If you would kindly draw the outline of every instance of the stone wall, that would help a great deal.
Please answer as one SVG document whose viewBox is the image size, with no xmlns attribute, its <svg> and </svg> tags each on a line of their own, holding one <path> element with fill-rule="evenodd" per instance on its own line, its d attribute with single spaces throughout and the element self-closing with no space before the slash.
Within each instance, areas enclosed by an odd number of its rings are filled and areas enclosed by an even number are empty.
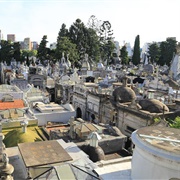
<svg viewBox="0 0 180 180">
<path fill-rule="evenodd" d="M 127 137 L 125 136 L 119 136 L 117 137 L 112 137 L 99 140 L 98 144 L 103 150 L 105 154 L 113 153 L 121 150 L 125 147 L 125 142 L 127 141 Z M 85 145 L 89 145 L 89 141 L 83 141 L 85 142 L 80 142 L 76 143 L 79 148 L 83 147 Z"/>
<path fill-rule="evenodd" d="M 163 113 L 151 113 L 147 111 L 141 110 L 137 110 L 130 107 L 126 105 L 119 105 L 117 112 L 116 126 L 118 127 L 123 134 L 129 137 L 130 137 L 133 131 L 143 127 L 150 126 L 154 124 L 154 119 L 157 118 L 162 118 L 160 119 L 166 118 L 170 118 L 176 112 L 168 112 L 163 115 Z"/>
<path fill-rule="evenodd" d="M 162 115 L 162 113 L 150 113 L 147 111 L 137 110 L 126 105 L 119 105 L 118 110 L 117 108 L 117 113 L 116 126 L 120 129 L 123 134 L 129 137 L 131 136 L 131 134 L 133 131 L 142 127 L 150 126 L 151 125 L 154 123 L 154 120 L 152 120 L 156 117 L 161 117 Z"/>
<path fill-rule="evenodd" d="M 76 113 L 75 111 L 69 112 L 66 111 L 62 112 L 54 112 L 53 114 L 51 113 L 36 113 L 35 116 L 38 120 L 38 126 L 43 126 L 47 124 L 49 122 L 60 122 L 66 124 L 67 124 L 69 120 L 72 116 L 75 117 Z"/>
<path fill-rule="evenodd" d="M 4 129 L 8 128 L 12 128 L 21 127 L 20 122 L 21 121 L 16 121 L 12 122 L 2 123 L 2 128 Z M 28 126 L 35 125 L 39 124 L 38 123 L 38 121 L 36 120 L 29 120 L 28 122 Z"/>
<path fill-rule="evenodd" d="M 125 142 L 127 141 L 127 137 L 123 136 L 124 137 L 112 137 L 107 139 L 103 139 L 99 141 L 99 145 L 103 150 L 105 154 L 116 152 L 123 149 L 125 146 Z"/>
</svg>

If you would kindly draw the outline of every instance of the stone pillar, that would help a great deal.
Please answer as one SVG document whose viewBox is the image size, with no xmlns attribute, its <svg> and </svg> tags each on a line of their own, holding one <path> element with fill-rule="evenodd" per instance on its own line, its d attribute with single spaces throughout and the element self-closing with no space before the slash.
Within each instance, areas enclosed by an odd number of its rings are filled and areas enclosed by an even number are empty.
<svg viewBox="0 0 180 180">
<path fill-rule="evenodd" d="M 14 171 L 14 167 L 10 164 L 9 163 L 9 159 L 6 153 L 5 152 L 5 146 L 3 142 L 4 136 L 2 133 L 2 125 L 0 122 L 0 154 L 1 158 L 0 165 L 0 179 L 5 180 L 13 180 L 13 177 L 11 175 Z"/>
<path fill-rule="evenodd" d="M 72 116 L 69 121 L 70 125 L 70 129 L 69 134 L 72 139 L 75 139 L 75 135 L 74 128 L 75 126 L 74 121 L 74 117 Z"/>
<path fill-rule="evenodd" d="M 178 90 L 176 90 L 176 97 L 174 98 L 178 99 Z"/>
<path fill-rule="evenodd" d="M 26 120 L 22 121 L 20 123 L 22 127 L 22 132 L 25 133 L 26 133 L 28 124 L 28 121 Z"/>
<path fill-rule="evenodd" d="M 123 78 L 123 86 L 126 87 L 127 87 L 127 81 L 128 79 L 125 75 Z"/>
<path fill-rule="evenodd" d="M 0 168 L 0 175 L 1 179 L 8 180 L 13 180 L 14 179 L 11 175 L 14 171 L 14 167 L 10 164 L 9 163 L 9 159 L 6 153 L 3 153 L 2 156 L 2 162 L 3 164 Z"/>
<path fill-rule="evenodd" d="M 0 156 L 3 152 L 4 150 L 5 152 L 5 146 L 3 142 L 4 136 L 2 133 L 2 124 L 0 122 Z"/>
</svg>

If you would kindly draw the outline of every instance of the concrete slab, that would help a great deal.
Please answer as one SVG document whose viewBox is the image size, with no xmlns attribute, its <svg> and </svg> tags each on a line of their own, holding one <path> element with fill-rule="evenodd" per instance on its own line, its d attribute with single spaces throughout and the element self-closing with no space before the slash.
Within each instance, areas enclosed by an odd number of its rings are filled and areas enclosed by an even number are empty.
<svg viewBox="0 0 180 180">
<path fill-rule="evenodd" d="M 95 169 L 95 170 L 100 176 L 103 180 L 111 180 L 109 179 L 114 180 L 120 179 L 127 180 L 131 180 L 131 159 L 128 160 L 128 162 L 126 157 L 124 162 L 123 159 L 124 158 L 119 158 L 122 159 L 120 162 L 119 162 L 115 160 L 114 162 L 112 161 L 108 165 L 108 163 L 103 165 L 102 163 L 102 166 Z"/>
</svg>

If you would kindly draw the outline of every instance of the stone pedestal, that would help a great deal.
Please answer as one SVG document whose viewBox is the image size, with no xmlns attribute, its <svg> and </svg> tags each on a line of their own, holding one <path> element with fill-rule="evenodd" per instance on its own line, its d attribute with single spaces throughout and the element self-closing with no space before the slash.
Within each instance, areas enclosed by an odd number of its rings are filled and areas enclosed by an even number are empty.
<svg viewBox="0 0 180 180">
<path fill-rule="evenodd" d="M 8 180 L 13 180 L 13 177 L 10 175 L 14 172 L 14 168 L 11 164 L 8 164 L 4 165 L 0 167 L 0 171 L 1 179 Z"/>
</svg>

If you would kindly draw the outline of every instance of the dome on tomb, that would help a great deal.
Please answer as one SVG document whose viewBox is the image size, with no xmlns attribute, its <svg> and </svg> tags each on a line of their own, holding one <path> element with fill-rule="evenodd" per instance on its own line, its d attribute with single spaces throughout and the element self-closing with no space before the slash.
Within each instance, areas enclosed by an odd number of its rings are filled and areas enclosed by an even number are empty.
<svg viewBox="0 0 180 180">
<path fill-rule="evenodd" d="M 101 160 L 105 160 L 105 156 L 104 152 L 102 148 L 98 146 L 99 147 L 93 147 L 89 145 L 84 145 L 87 146 L 82 149 L 84 150 L 86 154 L 88 154 L 90 159 L 94 162 L 101 161 Z"/>
<path fill-rule="evenodd" d="M 148 111 L 152 113 L 163 113 L 163 111 L 168 112 L 169 112 L 169 108 L 163 103 L 158 100 L 154 99 L 144 99 L 139 101 L 139 105 L 141 106 L 142 110 L 144 110 Z"/>
<path fill-rule="evenodd" d="M 130 88 L 125 86 L 126 87 L 122 86 L 117 88 L 113 91 L 113 93 L 114 101 L 118 102 L 118 101 L 122 103 L 126 102 L 130 102 L 135 99 L 136 99 L 136 95 L 134 91 Z"/>
</svg>

